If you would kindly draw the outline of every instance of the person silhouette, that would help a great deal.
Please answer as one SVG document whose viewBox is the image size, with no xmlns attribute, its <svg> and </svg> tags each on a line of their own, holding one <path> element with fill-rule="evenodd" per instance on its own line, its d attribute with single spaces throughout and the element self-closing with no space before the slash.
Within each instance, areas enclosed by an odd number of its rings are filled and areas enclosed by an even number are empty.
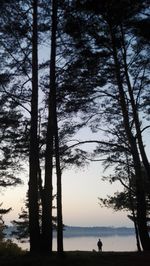
<svg viewBox="0 0 150 266">
<path fill-rule="evenodd" d="M 102 251 L 102 244 L 103 246 L 101 239 L 99 239 L 97 243 L 98 249 L 98 251 Z"/>
</svg>

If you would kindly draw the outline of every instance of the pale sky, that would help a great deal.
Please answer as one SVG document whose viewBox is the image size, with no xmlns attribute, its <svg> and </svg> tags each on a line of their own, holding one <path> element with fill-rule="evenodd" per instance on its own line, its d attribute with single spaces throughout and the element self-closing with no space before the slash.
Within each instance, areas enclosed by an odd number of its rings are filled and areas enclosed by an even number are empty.
<svg viewBox="0 0 150 266">
<path fill-rule="evenodd" d="M 63 190 L 63 221 L 65 225 L 80 226 L 132 226 L 132 222 L 129 221 L 125 212 L 115 212 L 111 209 L 101 208 L 98 203 L 98 197 L 104 197 L 108 194 L 113 194 L 114 191 L 121 189 L 121 185 L 118 183 L 111 185 L 107 182 L 101 181 L 102 172 L 98 162 L 91 165 L 82 170 L 73 170 L 65 171 L 62 176 Z M 0 196 L 1 198 L 0 202 L 3 202 L 3 208 L 7 208 L 12 207 L 13 209 L 9 214 L 5 215 L 5 220 L 8 225 L 12 219 L 17 219 L 19 213 L 23 205 L 27 188 L 27 185 L 21 185 L 13 188 L 8 188 L 2 191 Z M 25 182 L 27 184 L 27 175 Z"/>
</svg>

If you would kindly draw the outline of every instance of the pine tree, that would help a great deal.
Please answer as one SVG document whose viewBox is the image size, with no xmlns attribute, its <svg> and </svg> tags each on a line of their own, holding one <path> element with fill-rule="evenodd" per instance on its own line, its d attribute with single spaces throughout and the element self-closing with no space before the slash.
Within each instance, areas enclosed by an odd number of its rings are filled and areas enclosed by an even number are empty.
<svg viewBox="0 0 150 266">
<path fill-rule="evenodd" d="M 143 81 L 147 81 L 148 67 L 149 63 L 145 57 L 145 46 L 139 46 L 136 37 L 133 33 L 134 29 L 133 20 L 136 16 L 140 16 L 140 12 L 143 11 L 145 1 L 141 1 L 140 3 L 128 1 L 121 1 L 118 3 L 115 1 L 84 1 L 76 1 L 70 4 L 71 13 L 66 24 L 66 32 L 71 35 L 75 43 L 75 48 L 77 52 L 76 60 L 77 64 L 72 67 L 71 77 L 75 71 L 79 74 L 76 80 L 80 77 L 80 82 L 83 81 L 83 86 L 87 88 L 85 96 L 82 93 L 81 87 L 76 90 L 77 98 L 82 106 L 77 105 L 77 110 L 82 110 L 86 118 L 85 110 L 91 112 L 90 120 L 94 121 L 93 117 L 95 116 L 95 125 L 99 126 L 98 122 L 102 122 L 103 118 L 107 117 L 106 110 L 110 111 L 117 116 L 113 103 L 111 109 L 108 108 L 109 98 L 112 99 L 114 104 L 118 105 L 118 109 L 124 130 L 133 160 L 136 179 L 137 213 L 138 227 L 142 244 L 144 250 L 149 250 L 149 239 L 146 222 L 146 212 L 145 193 L 142 187 L 142 171 L 140 155 L 148 175 L 149 175 L 149 163 L 146 156 L 141 135 L 142 130 L 139 118 L 140 106 L 139 99 L 146 94 L 145 85 Z M 92 63 L 92 58 L 95 63 L 95 67 L 92 64 L 93 76 L 100 77 L 103 82 L 99 82 L 98 78 L 91 79 L 93 87 L 86 87 L 83 79 L 84 75 L 88 77 L 84 71 L 85 62 L 88 66 L 88 60 Z M 87 90 L 91 96 L 91 104 L 96 99 L 94 108 L 90 109 L 87 105 Z M 101 114 L 101 119 L 96 117 L 96 112 Z M 105 104 L 100 100 L 106 98 Z M 70 94 L 75 95 L 73 89 Z M 109 115 L 107 121 L 110 123 L 110 117 Z M 106 84 L 108 86 L 103 89 L 102 87 Z M 130 75 L 134 81 L 131 83 Z M 74 7 L 78 9 L 78 12 L 75 11 Z M 80 62 L 84 62 L 84 64 L 81 66 Z M 99 59 L 94 60 L 95 56 Z M 114 121 L 112 116 L 111 122 Z M 82 94 L 81 102 L 80 98 Z"/>
</svg>

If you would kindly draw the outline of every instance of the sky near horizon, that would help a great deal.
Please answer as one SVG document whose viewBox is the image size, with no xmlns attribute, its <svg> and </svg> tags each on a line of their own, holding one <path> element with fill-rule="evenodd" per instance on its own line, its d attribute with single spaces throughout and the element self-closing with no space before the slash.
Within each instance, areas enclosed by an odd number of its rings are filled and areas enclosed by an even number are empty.
<svg viewBox="0 0 150 266">
<path fill-rule="evenodd" d="M 88 166 L 83 169 L 75 170 L 67 170 L 63 173 L 62 178 L 63 188 L 63 221 L 65 225 L 76 226 L 133 226 L 132 222 L 127 218 L 127 212 L 114 212 L 113 210 L 100 207 L 98 201 L 98 197 L 104 197 L 108 194 L 112 194 L 116 191 L 122 189 L 122 188 L 118 181 L 115 185 L 111 185 L 107 182 L 100 181 L 103 174 L 102 169 L 98 162 Z M 12 207 L 12 211 L 8 214 L 5 217 L 6 224 L 10 224 L 11 220 L 18 219 L 18 214 L 23 206 L 27 189 L 27 184 L 28 178 L 26 173 L 26 177 L 24 179 L 25 184 L 16 187 L 4 189 L 1 192 L 0 198 L 1 198 L 0 202 L 3 202 L 3 208 L 7 208 Z M 54 191 L 55 193 L 55 186 Z"/>
</svg>

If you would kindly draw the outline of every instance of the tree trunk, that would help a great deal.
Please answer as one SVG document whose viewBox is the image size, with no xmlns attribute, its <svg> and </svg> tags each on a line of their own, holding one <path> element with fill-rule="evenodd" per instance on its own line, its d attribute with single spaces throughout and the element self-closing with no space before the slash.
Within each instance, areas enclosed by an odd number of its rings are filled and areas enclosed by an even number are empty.
<svg viewBox="0 0 150 266">
<path fill-rule="evenodd" d="M 136 142 L 136 140 L 133 135 L 130 127 L 129 116 L 125 98 L 125 95 L 123 87 L 122 82 L 120 71 L 120 66 L 117 55 L 116 43 L 115 34 L 113 31 L 112 25 L 109 22 L 111 40 L 112 44 L 114 62 L 115 66 L 116 78 L 118 86 L 119 98 L 119 102 L 122 112 L 125 131 L 131 148 L 131 152 L 133 157 L 134 166 L 136 182 L 136 186 L 137 208 L 137 221 L 139 233 L 140 238 L 143 249 L 144 250 L 150 250 L 150 241 L 148 232 L 147 228 L 146 213 L 146 208 L 145 195 L 143 187 L 142 173 L 141 168 L 141 164 L 138 150 Z"/>
<path fill-rule="evenodd" d="M 58 132 L 57 117 L 57 113 L 56 115 L 55 133 L 55 150 L 56 166 L 57 184 L 57 250 L 60 255 L 63 253 L 63 226 L 62 209 L 62 192 L 61 175 L 60 159 L 59 148 L 59 141 Z"/>
<path fill-rule="evenodd" d="M 40 248 L 40 239 L 39 218 L 38 195 L 38 182 L 37 178 L 38 172 L 38 140 L 37 136 L 38 114 L 38 47 L 37 49 L 38 44 L 37 23 L 37 1 L 35 0 L 33 2 L 33 20 L 32 53 L 32 88 L 31 111 L 31 117 L 30 140 L 30 145 L 29 168 L 29 221 L 30 243 L 30 251 L 33 252 L 38 252 Z"/>
<path fill-rule="evenodd" d="M 122 39 L 123 47 L 123 58 L 125 74 L 128 90 L 131 103 L 132 110 L 133 116 L 133 122 L 134 120 L 137 135 L 136 135 L 138 142 L 138 144 L 142 160 L 144 166 L 147 174 L 147 176 L 150 182 L 150 166 L 145 150 L 142 137 L 140 124 L 137 107 L 135 101 L 133 93 L 133 91 L 130 80 L 128 72 L 128 69 L 126 59 L 126 50 L 124 40 L 124 35 L 122 27 L 121 28 Z"/>
<path fill-rule="evenodd" d="M 42 250 L 45 254 L 46 253 L 52 252 L 52 240 L 53 236 L 52 213 L 53 189 L 52 184 L 53 164 L 53 136 L 54 132 L 53 119 L 53 103 L 52 99 L 51 92 L 49 93 L 48 112 L 48 122 L 47 129 L 46 142 L 45 163 L 45 179 L 44 188 L 42 192 Z"/>
<path fill-rule="evenodd" d="M 53 159 L 53 135 L 52 131 L 51 114 L 49 114 L 48 122 L 47 135 L 46 145 L 45 164 L 45 181 L 42 200 L 42 246 L 42 250 L 45 254 L 46 253 L 52 252 L 52 197 L 52 189 L 53 191 L 52 184 L 52 179 Z"/>
<path fill-rule="evenodd" d="M 136 191 L 137 197 L 137 220 L 138 230 L 140 238 L 141 243 L 144 251 L 150 251 L 150 240 L 147 228 L 147 222 L 145 218 L 146 216 L 146 208 L 145 195 L 143 191 L 141 191 L 141 183 L 135 186 L 137 186 L 137 193 Z M 139 182 L 139 180 L 136 181 Z"/>
<path fill-rule="evenodd" d="M 133 198 L 131 190 L 131 181 L 129 176 L 129 197 L 131 209 L 132 214 L 133 218 L 135 233 L 136 239 L 137 249 L 140 253 L 141 251 L 141 249 L 139 235 L 137 222 L 137 218 L 135 213 L 135 209 L 133 201 Z M 130 172 L 129 165 L 128 163 L 128 173 Z"/>
<path fill-rule="evenodd" d="M 56 57 L 56 42 L 57 20 L 57 1 L 52 1 L 52 26 L 51 41 L 50 62 L 50 86 L 49 97 L 48 108 L 49 112 L 48 119 L 47 136 L 46 145 L 45 166 L 45 184 L 44 188 L 43 207 L 42 231 L 43 247 L 44 252 L 47 252 L 52 251 L 52 197 L 52 185 L 53 163 L 53 152 L 54 148 L 53 145 L 55 130 L 55 104 L 56 98 L 55 100 L 56 94 L 56 75 L 55 71 Z"/>
<path fill-rule="evenodd" d="M 57 187 L 57 250 L 59 254 L 63 254 L 63 232 L 62 211 L 62 196 L 61 175 L 60 159 L 59 148 L 59 143 L 58 130 L 57 115 L 56 86 L 56 48 L 57 44 L 56 44 L 57 24 L 57 2 L 58 1 L 54 0 L 52 2 L 52 26 L 51 47 L 51 54 L 50 63 L 51 61 L 50 68 L 50 87 L 52 96 L 53 112 L 54 129 L 55 149 L 55 155 L 56 167 Z"/>
<path fill-rule="evenodd" d="M 134 210 L 135 209 L 132 209 L 132 213 L 134 221 L 135 234 L 136 238 L 137 249 L 140 253 L 141 251 L 141 249 L 139 236 L 138 227 L 136 217 Z"/>
</svg>

